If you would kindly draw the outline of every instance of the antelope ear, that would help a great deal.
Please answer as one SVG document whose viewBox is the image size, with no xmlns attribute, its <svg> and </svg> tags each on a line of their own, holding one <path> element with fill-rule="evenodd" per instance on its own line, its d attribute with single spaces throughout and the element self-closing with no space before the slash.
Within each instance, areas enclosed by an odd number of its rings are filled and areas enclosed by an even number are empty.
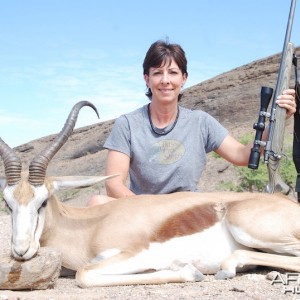
<svg viewBox="0 0 300 300">
<path fill-rule="evenodd" d="M 88 187 L 98 183 L 109 179 L 120 175 L 116 174 L 116 175 L 104 176 L 66 176 L 56 177 L 52 176 L 47 178 L 51 181 L 52 181 L 54 190 L 70 189 L 75 188 L 79 188 Z"/>
<path fill-rule="evenodd" d="M 7 184 L 7 181 L 5 176 L 0 176 L 0 189 L 3 190 Z"/>
</svg>

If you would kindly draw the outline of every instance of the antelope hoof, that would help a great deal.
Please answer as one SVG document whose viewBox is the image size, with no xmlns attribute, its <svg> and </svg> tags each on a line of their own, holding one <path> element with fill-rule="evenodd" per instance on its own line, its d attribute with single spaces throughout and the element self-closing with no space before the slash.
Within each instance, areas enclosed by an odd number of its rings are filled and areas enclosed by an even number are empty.
<svg viewBox="0 0 300 300">
<path fill-rule="evenodd" d="M 236 276 L 236 274 L 228 271 L 221 270 L 217 272 L 215 276 L 215 279 L 220 280 L 225 280 L 230 279 Z"/>
<path fill-rule="evenodd" d="M 189 264 L 185 266 L 184 267 L 182 270 L 182 276 L 184 277 L 185 281 L 195 282 L 202 281 L 205 277 L 197 268 L 190 264 Z"/>
</svg>

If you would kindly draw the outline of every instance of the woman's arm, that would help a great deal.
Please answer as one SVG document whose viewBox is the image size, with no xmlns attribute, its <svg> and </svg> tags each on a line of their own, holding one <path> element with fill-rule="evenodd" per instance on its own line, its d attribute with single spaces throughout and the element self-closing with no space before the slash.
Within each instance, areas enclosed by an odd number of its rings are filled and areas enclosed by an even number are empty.
<svg viewBox="0 0 300 300">
<path fill-rule="evenodd" d="M 107 195 L 111 197 L 118 198 L 125 196 L 134 195 L 134 194 L 126 185 L 126 181 L 128 176 L 130 161 L 130 157 L 123 153 L 118 151 L 112 150 L 108 150 L 108 153 L 106 163 L 106 175 L 120 174 L 118 176 L 113 178 L 106 181 L 106 187 Z"/>
<path fill-rule="evenodd" d="M 252 146 L 253 148 L 253 142 L 245 146 L 232 137 L 233 136 L 228 135 L 221 144 L 219 148 L 215 152 L 228 161 L 236 165 L 241 166 L 247 166 L 249 159 Z M 278 96 L 276 103 L 280 106 L 287 109 L 287 118 L 291 117 L 295 113 L 296 109 L 295 96 L 295 89 L 289 89 L 284 91 L 283 91 L 282 95 Z M 267 137 L 267 134 L 265 130 L 262 137 L 262 140 L 265 141 Z"/>
<path fill-rule="evenodd" d="M 253 144 L 244 145 L 239 142 L 231 136 L 229 134 L 223 141 L 220 146 L 215 152 L 228 161 L 238 166 L 244 166 L 248 165 L 249 158 Z"/>
</svg>

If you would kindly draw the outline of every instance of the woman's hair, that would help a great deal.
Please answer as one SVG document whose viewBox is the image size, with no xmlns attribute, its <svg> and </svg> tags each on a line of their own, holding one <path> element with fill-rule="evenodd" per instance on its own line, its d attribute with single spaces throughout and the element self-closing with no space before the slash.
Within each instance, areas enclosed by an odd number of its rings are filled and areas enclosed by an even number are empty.
<svg viewBox="0 0 300 300">
<path fill-rule="evenodd" d="M 149 71 L 151 67 L 157 68 L 167 63 L 171 64 L 171 61 L 174 60 L 183 74 L 187 74 L 185 75 L 188 76 L 187 67 L 187 60 L 184 51 L 180 45 L 176 44 L 172 44 L 167 41 L 159 40 L 151 45 L 146 54 L 143 64 L 143 74 L 149 75 Z M 152 92 L 149 87 L 147 93 L 146 91 L 146 95 L 150 100 L 152 97 Z"/>
</svg>

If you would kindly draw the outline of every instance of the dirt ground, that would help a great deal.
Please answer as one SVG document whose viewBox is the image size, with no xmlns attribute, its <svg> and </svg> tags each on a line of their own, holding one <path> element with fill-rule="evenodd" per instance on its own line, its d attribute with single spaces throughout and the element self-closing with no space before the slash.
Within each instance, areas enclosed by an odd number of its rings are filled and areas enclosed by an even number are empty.
<svg viewBox="0 0 300 300">
<path fill-rule="evenodd" d="M 293 285 L 285 286 L 279 282 L 272 284 L 273 273 L 267 269 L 257 269 L 249 273 L 240 274 L 233 279 L 223 281 L 215 280 L 213 276 L 206 276 L 203 282 L 178 284 L 148 285 L 128 286 L 106 287 L 83 289 L 77 286 L 74 277 L 60 278 L 58 279 L 54 288 L 45 290 L 21 291 L 0 290 L 0 300 L 63 300 L 88 299 L 86 300 L 99 299 L 119 299 L 126 300 L 137 299 L 141 300 L 148 299 L 177 299 L 200 299 L 204 300 L 213 299 L 235 300 L 240 298 L 244 300 L 251 299 L 255 300 L 280 299 L 300 299 L 300 289 L 297 290 Z M 2 213 L 0 216 L 0 255 L 9 250 L 11 230 L 10 221 L 10 216 Z M 282 279 L 287 274 L 282 272 Z M 285 294 L 285 288 L 289 290 Z"/>
</svg>

